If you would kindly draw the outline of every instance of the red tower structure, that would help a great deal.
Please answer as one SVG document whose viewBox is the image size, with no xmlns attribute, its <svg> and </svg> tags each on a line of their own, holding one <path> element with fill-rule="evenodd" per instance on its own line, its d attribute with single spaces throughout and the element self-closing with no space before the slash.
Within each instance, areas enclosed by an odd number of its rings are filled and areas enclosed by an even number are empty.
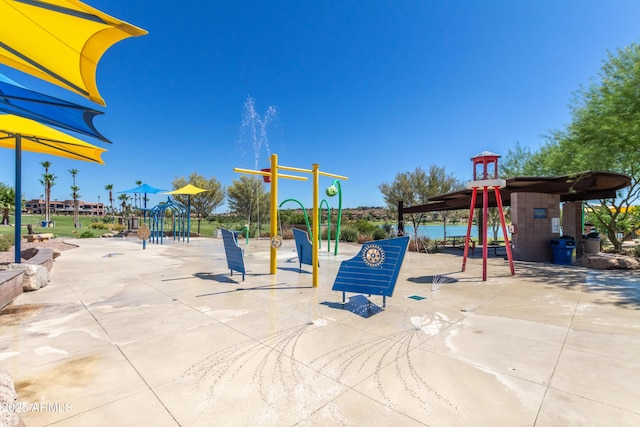
<svg viewBox="0 0 640 427">
<path fill-rule="evenodd" d="M 465 271 L 469 248 L 473 216 L 479 188 L 482 188 L 483 209 L 482 226 L 482 231 L 483 281 L 486 281 L 487 275 L 487 262 L 488 254 L 487 237 L 488 197 L 490 188 L 494 189 L 503 234 L 506 248 L 507 255 L 510 266 L 511 274 L 515 276 L 515 272 L 510 244 L 508 236 L 503 207 L 500 192 L 500 188 L 506 186 L 506 181 L 498 178 L 498 159 L 501 155 L 485 151 L 471 158 L 474 166 L 473 181 L 467 182 L 467 188 L 472 189 L 472 196 L 470 206 L 470 211 L 466 236 L 465 241 L 462 271 Z M 478 166 L 482 166 L 480 171 Z M 492 165 L 494 170 L 490 170 Z"/>
</svg>

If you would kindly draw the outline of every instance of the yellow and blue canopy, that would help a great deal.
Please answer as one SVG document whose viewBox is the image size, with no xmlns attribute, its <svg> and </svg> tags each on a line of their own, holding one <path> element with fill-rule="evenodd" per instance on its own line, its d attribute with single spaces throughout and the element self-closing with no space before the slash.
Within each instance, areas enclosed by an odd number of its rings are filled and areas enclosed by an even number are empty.
<svg viewBox="0 0 640 427">
<path fill-rule="evenodd" d="M 15 149 L 20 137 L 21 151 L 27 151 L 48 154 L 60 157 L 104 164 L 101 156 L 106 150 L 32 120 L 8 114 L 0 114 L 0 147 Z"/>
<path fill-rule="evenodd" d="M 77 0 L 0 0 L 0 16 L 2 20 L 0 27 L 0 63 L 73 91 L 103 106 L 106 104 L 98 92 L 96 81 L 97 64 L 104 53 L 114 44 L 128 37 L 145 35 L 146 31 L 104 13 Z"/>
<path fill-rule="evenodd" d="M 94 117 L 103 113 L 97 110 L 43 94 L 32 91 L 18 84 L 0 73 L 0 112 L 16 115 L 37 121 L 44 124 L 94 137 L 106 142 L 111 142 L 95 128 L 93 122 Z"/>
</svg>

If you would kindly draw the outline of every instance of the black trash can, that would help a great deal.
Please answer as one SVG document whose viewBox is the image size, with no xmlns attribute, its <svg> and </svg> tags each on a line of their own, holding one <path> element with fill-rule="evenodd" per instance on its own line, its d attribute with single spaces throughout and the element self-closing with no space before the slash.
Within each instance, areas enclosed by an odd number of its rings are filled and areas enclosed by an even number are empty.
<svg viewBox="0 0 640 427">
<path fill-rule="evenodd" d="M 556 264 L 567 265 L 572 265 L 572 256 L 574 251 L 576 247 L 576 243 L 574 238 L 570 236 L 562 236 L 558 239 L 552 239 L 550 242 L 550 246 L 552 250 L 552 263 Z"/>
</svg>

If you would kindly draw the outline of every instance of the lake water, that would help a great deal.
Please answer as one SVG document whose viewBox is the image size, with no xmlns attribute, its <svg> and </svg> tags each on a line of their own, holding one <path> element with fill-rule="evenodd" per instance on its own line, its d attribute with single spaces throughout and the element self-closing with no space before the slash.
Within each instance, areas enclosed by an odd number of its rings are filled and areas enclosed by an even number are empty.
<svg viewBox="0 0 640 427">
<path fill-rule="evenodd" d="M 419 227 L 418 234 L 432 239 L 440 239 L 444 238 L 444 225 L 421 225 Z M 447 236 L 466 236 L 467 230 L 467 225 L 446 225 L 446 232 Z M 471 238 L 478 238 L 478 227 L 474 225 L 471 230 Z M 414 235 L 414 230 L 413 226 L 405 225 L 405 232 L 410 235 Z M 490 227 L 488 233 L 488 238 L 493 240 L 493 234 Z M 500 229 L 498 233 L 498 239 L 502 239 L 502 230 Z"/>
</svg>

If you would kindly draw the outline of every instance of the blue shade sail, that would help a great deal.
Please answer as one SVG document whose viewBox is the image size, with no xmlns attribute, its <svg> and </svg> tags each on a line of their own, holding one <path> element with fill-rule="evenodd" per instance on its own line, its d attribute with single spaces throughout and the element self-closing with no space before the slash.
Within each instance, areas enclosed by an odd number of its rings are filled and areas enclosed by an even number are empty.
<svg viewBox="0 0 640 427">
<path fill-rule="evenodd" d="M 158 194 L 156 193 L 167 191 L 165 190 L 159 189 L 151 186 L 147 184 L 143 184 L 138 187 L 131 189 L 117 192 L 120 194 L 121 193 L 135 193 L 154 194 Z"/>
<path fill-rule="evenodd" d="M 111 143 L 93 126 L 93 118 L 97 115 L 104 114 L 100 111 L 70 102 L 32 91 L 16 83 L 0 73 L 0 112 L 16 115 L 36 121 L 40 123 L 94 137 L 102 141 Z"/>
</svg>

